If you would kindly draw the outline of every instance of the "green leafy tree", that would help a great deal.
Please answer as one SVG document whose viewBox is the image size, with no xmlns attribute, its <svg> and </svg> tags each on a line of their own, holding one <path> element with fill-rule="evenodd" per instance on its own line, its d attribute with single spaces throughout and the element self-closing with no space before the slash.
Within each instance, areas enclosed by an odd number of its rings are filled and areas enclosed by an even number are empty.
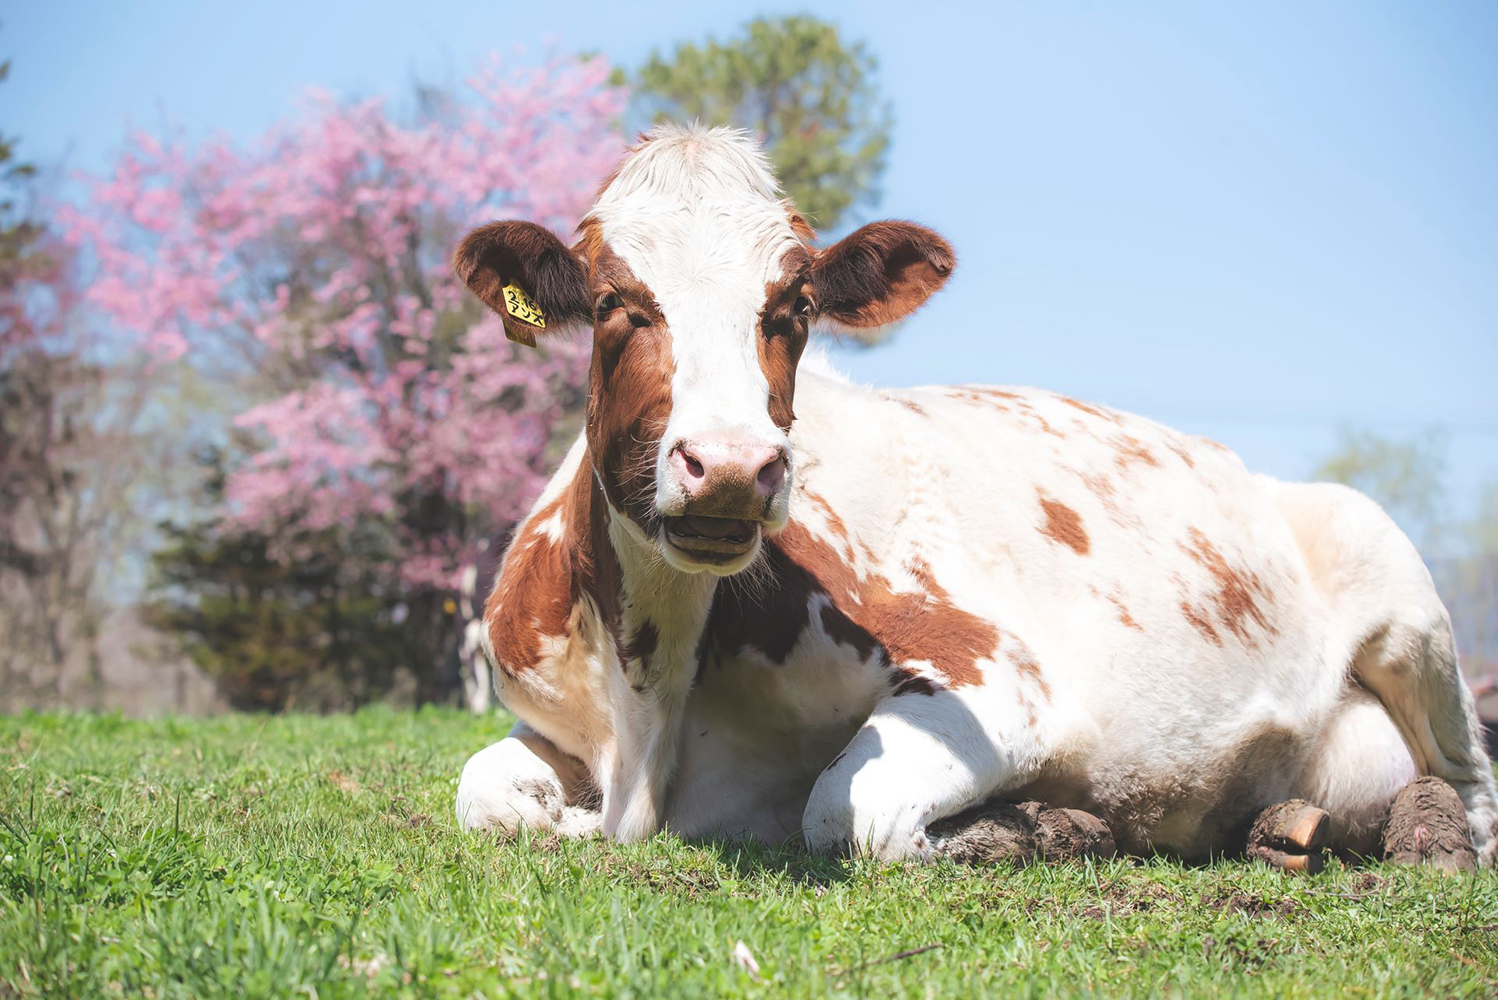
<svg viewBox="0 0 1498 1000">
<path fill-rule="evenodd" d="M 722 43 L 712 38 L 704 45 L 681 43 L 669 57 L 656 52 L 639 72 L 634 84 L 656 119 L 697 120 L 711 124 L 731 124 L 751 130 L 764 142 L 786 192 L 815 227 L 834 228 L 852 206 L 874 203 L 890 140 L 891 113 L 875 82 L 877 62 L 861 43 L 844 44 L 835 26 L 810 16 L 755 20 L 738 36 Z"/>
</svg>

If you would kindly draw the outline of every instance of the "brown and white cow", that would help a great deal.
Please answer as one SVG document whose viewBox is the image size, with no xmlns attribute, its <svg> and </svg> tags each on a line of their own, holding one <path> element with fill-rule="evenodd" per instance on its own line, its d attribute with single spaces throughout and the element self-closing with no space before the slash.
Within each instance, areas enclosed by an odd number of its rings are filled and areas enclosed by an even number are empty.
<svg viewBox="0 0 1498 1000">
<path fill-rule="evenodd" d="M 759 148 L 734 131 L 659 128 L 631 150 L 601 192 L 571 248 L 529 222 L 497 222 L 468 235 L 454 258 L 459 274 L 523 343 L 564 329 L 593 329 L 586 428 L 515 537 L 486 607 L 486 636 L 504 704 L 522 721 L 509 737 L 471 757 L 461 776 L 456 812 L 467 828 L 550 829 L 636 840 L 666 827 L 685 835 L 743 835 L 892 857 L 929 857 L 940 848 L 927 826 L 988 797 L 1037 799 L 1093 811 L 1109 821 L 1121 847 L 1201 854 L 1221 847 L 1258 807 L 1299 796 L 1326 807 L 1341 845 L 1366 848 L 1394 794 L 1419 774 L 1439 775 L 1460 791 L 1482 861 L 1494 861 L 1498 802 L 1471 701 L 1457 671 L 1448 617 L 1414 548 L 1376 504 L 1342 486 L 1285 484 L 1250 472 L 1222 447 L 1125 413 L 1040 390 L 978 386 L 878 391 L 850 384 L 801 357 L 811 323 L 862 328 L 903 318 L 943 285 L 955 262 L 944 239 L 910 222 L 874 222 L 824 250 L 779 193 Z"/>
</svg>

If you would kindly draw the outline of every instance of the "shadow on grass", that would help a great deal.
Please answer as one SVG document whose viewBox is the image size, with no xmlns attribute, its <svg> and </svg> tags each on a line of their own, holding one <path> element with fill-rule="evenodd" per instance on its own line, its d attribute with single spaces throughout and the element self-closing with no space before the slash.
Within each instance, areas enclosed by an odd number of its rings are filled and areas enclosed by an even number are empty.
<svg viewBox="0 0 1498 1000">
<path fill-rule="evenodd" d="M 850 880 L 853 876 L 850 861 L 842 858 L 813 855 L 796 841 L 773 846 L 746 839 L 715 838 L 685 840 L 688 845 L 712 857 L 720 863 L 731 868 L 742 877 L 762 878 L 767 876 L 784 878 L 796 884 L 825 887 Z"/>
</svg>

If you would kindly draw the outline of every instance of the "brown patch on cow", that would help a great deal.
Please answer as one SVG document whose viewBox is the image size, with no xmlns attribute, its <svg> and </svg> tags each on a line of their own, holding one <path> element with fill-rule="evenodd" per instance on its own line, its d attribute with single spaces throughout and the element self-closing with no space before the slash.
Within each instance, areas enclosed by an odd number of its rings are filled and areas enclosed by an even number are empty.
<svg viewBox="0 0 1498 1000">
<path fill-rule="evenodd" d="M 1090 595 L 1095 598 L 1106 601 L 1114 606 L 1119 622 L 1127 627 L 1142 632 L 1146 631 L 1133 617 L 1128 608 L 1116 594 L 1102 592 L 1097 587 L 1090 585 L 1086 588 Z"/>
<path fill-rule="evenodd" d="M 1127 627 L 1143 633 L 1145 629 L 1133 618 L 1129 610 L 1120 598 L 1110 594 L 1105 597 L 1115 608 L 1120 622 Z"/>
<path fill-rule="evenodd" d="M 1059 396 L 1059 402 L 1101 419 L 1116 423 L 1121 422 L 1117 414 L 1102 410 L 1087 403 L 1069 397 Z"/>
<path fill-rule="evenodd" d="M 585 457 L 573 481 L 526 522 L 506 553 L 494 586 L 485 602 L 484 617 L 499 670 L 512 677 L 539 664 L 544 638 L 567 636 L 574 608 L 585 596 L 590 597 L 619 649 L 619 596 L 622 573 L 607 534 L 608 508 Z M 555 540 L 538 526 L 560 515 L 563 529 Z"/>
<path fill-rule="evenodd" d="M 1002 411 L 1007 411 L 1008 407 L 1002 404 L 997 404 L 984 394 L 966 389 L 948 389 L 945 394 L 955 400 L 963 402 L 974 403 L 986 406 L 991 406 Z"/>
<path fill-rule="evenodd" d="M 1195 462 L 1185 447 L 1177 441 L 1172 441 L 1167 443 L 1167 447 L 1178 456 L 1187 467 L 1193 469 L 1195 468 Z"/>
<path fill-rule="evenodd" d="M 818 613 L 825 631 L 835 641 L 852 647 L 864 660 L 873 648 L 883 649 L 887 662 L 895 667 L 911 661 L 928 661 L 947 687 L 983 684 L 979 662 L 997 655 L 1001 636 L 999 628 L 956 606 L 922 560 L 913 559 L 907 568 L 921 590 L 897 592 L 885 576 L 873 572 L 861 578 L 839 550 L 792 520 L 780 534 L 765 541 L 765 571 L 754 586 L 738 587 L 732 577 L 719 586 L 699 650 L 699 671 L 714 653 L 733 654 L 746 647 L 756 648 L 774 663 L 784 663 L 809 621 L 809 601 L 813 594 L 825 594 L 831 606 Z"/>
<path fill-rule="evenodd" d="M 1210 641 L 1219 646 L 1224 643 L 1209 619 L 1204 609 L 1194 606 L 1188 602 L 1183 600 L 1180 606 L 1183 614 L 1189 623 Z"/>
<path fill-rule="evenodd" d="M 1181 548 L 1195 561 L 1206 569 L 1216 582 L 1217 590 L 1212 599 L 1216 609 L 1218 622 L 1249 646 L 1255 644 L 1255 635 L 1249 627 L 1250 622 L 1272 635 L 1275 631 L 1259 605 L 1259 600 L 1270 600 L 1270 595 L 1259 577 L 1255 574 L 1232 566 L 1216 547 L 1194 526 L 1190 531 L 1190 544 L 1182 544 Z"/>
<path fill-rule="evenodd" d="M 601 224 L 594 218 L 585 218 L 576 229 L 577 237 L 573 245 L 573 251 L 586 265 L 590 281 L 594 281 L 597 277 L 598 262 L 602 257 L 607 246 L 602 234 Z M 614 175 L 610 175 L 605 184 L 612 181 Z"/>
<path fill-rule="evenodd" d="M 926 416 L 927 412 L 924 408 L 914 401 L 889 392 L 880 393 L 882 399 L 897 403 L 902 406 L 921 416 Z"/>
<path fill-rule="evenodd" d="M 1030 416 L 1038 422 L 1044 432 L 1053 436 L 1064 438 L 1066 435 L 1062 432 L 1057 430 L 1050 425 L 1042 415 L 1032 410 Z"/>
<path fill-rule="evenodd" d="M 1006 633 L 1006 637 L 1014 648 L 1007 651 L 1007 655 L 1020 677 L 1027 679 L 1034 683 L 1043 697 L 1049 702 L 1052 696 L 1051 689 L 1041 673 L 1038 663 L 1026 644 L 1015 636 Z"/>
<path fill-rule="evenodd" d="M 804 244 L 810 246 L 816 242 L 816 232 L 803 216 L 787 205 L 787 215 L 790 226 L 797 239 Z"/>
<path fill-rule="evenodd" d="M 853 538 L 845 523 L 826 499 L 810 491 L 806 491 L 802 494 L 807 502 L 820 510 L 826 522 L 827 530 L 844 542 L 843 553 L 847 561 L 852 562 L 854 558 Z M 873 562 L 873 554 L 865 544 L 863 547 L 865 556 Z"/>
<path fill-rule="evenodd" d="M 1043 534 L 1070 548 L 1079 555 L 1087 555 L 1090 550 L 1090 540 L 1082 524 L 1080 516 L 1072 509 L 1061 502 L 1047 498 L 1042 493 L 1040 503 L 1046 518 L 1046 524 L 1040 529 Z"/>
<path fill-rule="evenodd" d="M 907 568 L 925 592 L 896 592 L 888 579 L 874 572 L 860 579 L 850 564 L 829 545 L 793 521 L 771 542 L 815 580 L 839 611 L 878 641 L 893 665 L 915 660 L 929 661 L 950 686 L 983 683 L 977 663 L 994 655 L 1000 635 L 994 626 L 952 604 L 949 593 L 937 583 L 925 562 L 914 558 Z"/>
<path fill-rule="evenodd" d="M 1021 394 L 995 387 L 979 385 L 964 385 L 955 390 L 971 396 L 1001 401 L 1024 401 L 1025 397 Z"/>
<path fill-rule="evenodd" d="M 947 389 L 946 394 L 955 400 L 983 405 L 1002 412 L 1010 412 L 1010 401 L 1019 401 L 1021 406 L 1028 408 L 1028 404 L 1021 395 L 1004 390 L 985 386 L 961 386 Z"/>
<path fill-rule="evenodd" d="M 1122 434 L 1112 439 L 1111 443 L 1118 453 L 1115 459 L 1115 463 L 1120 470 L 1126 470 L 1131 463 L 1138 462 L 1154 467 L 1159 467 L 1159 463 L 1155 456 L 1144 443 L 1138 439 L 1126 434 Z"/>
<path fill-rule="evenodd" d="M 566 508 L 570 489 L 563 490 L 525 522 L 506 553 L 494 586 L 485 603 L 484 615 L 498 667 L 510 677 L 536 665 L 540 657 L 543 637 L 563 635 L 580 592 Z M 538 526 L 560 515 L 564 519 L 561 537 L 556 540 Z"/>
<path fill-rule="evenodd" d="M 1065 438 L 1066 434 L 1053 427 L 1028 401 L 1022 400 L 1017 404 L 1023 414 L 1028 418 L 1036 422 L 1045 433 L 1060 438 Z"/>
<path fill-rule="evenodd" d="M 1077 474 L 1084 484 L 1108 510 L 1113 511 L 1117 510 L 1116 488 L 1111 479 L 1102 474 L 1083 473 L 1079 471 Z"/>
<path fill-rule="evenodd" d="M 1074 469 L 1074 473 L 1099 502 L 1104 511 L 1113 522 L 1127 529 L 1135 536 L 1145 531 L 1145 525 L 1139 515 L 1133 510 L 1126 510 L 1119 502 L 1117 483 L 1104 472 L 1089 473 Z"/>
<path fill-rule="evenodd" d="M 593 353 L 589 373 L 589 394 L 586 407 L 588 448 L 610 502 L 649 533 L 653 533 L 657 516 L 652 501 L 657 450 L 672 408 L 670 384 L 674 373 L 670 331 L 652 293 L 603 239 L 596 223 L 585 222 L 575 249 L 585 256 L 594 300 L 612 292 L 622 300 L 623 306 L 595 319 Z"/>
<path fill-rule="evenodd" d="M 569 546 L 532 527 L 556 515 L 566 499 L 565 490 L 533 516 L 513 542 L 487 600 L 484 615 L 498 668 L 511 677 L 538 664 L 543 637 L 565 634 L 577 593 Z"/>
<path fill-rule="evenodd" d="M 799 247 L 792 247 L 780 262 L 785 278 L 766 284 L 764 307 L 760 317 L 760 334 L 756 341 L 758 359 L 769 389 L 768 411 L 773 423 L 787 432 L 794 420 L 793 407 L 796 369 L 808 338 L 811 314 L 797 314 L 795 304 L 804 298 L 806 275 L 811 259 L 809 253 Z"/>
</svg>

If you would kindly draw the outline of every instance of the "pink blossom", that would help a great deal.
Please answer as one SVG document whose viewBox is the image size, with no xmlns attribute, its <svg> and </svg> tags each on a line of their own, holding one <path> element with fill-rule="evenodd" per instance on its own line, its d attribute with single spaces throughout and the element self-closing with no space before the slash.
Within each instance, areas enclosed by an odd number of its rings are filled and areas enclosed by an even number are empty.
<svg viewBox="0 0 1498 1000">
<path fill-rule="evenodd" d="M 157 357 L 283 357 L 294 385 L 239 415 L 235 422 L 264 444 L 235 469 L 226 487 L 231 524 L 267 533 L 345 527 L 367 518 L 384 519 L 399 547 L 392 571 L 408 588 L 452 588 L 462 556 L 520 516 L 541 485 L 574 412 L 587 356 L 584 345 L 550 342 L 537 352 L 512 345 L 450 274 L 448 254 L 467 226 L 498 217 L 523 217 L 568 233 L 624 146 L 616 127 L 626 96 L 607 82 L 609 69 L 602 59 L 553 58 L 541 65 L 508 65 L 494 56 L 448 101 L 413 122 L 394 116 L 380 97 L 349 104 L 309 90 L 301 112 L 244 146 L 218 138 L 194 150 L 147 133 L 134 133 L 107 176 L 89 178 L 86 208 L 59 207 L 59 227 L 72 246 L 86 250 L 97 272 L 88 285 L 87 302 Z M 404 506 L 435 497 L 458 515 L 433 528 Z"/>
</svg>

